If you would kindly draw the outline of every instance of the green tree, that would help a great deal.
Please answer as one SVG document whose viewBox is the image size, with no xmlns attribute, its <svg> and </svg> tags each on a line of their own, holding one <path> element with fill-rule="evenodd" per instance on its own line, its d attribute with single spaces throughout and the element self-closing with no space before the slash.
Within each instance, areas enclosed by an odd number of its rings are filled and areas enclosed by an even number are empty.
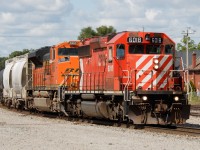
<svg viewBox="0 0 200 150">
<path fill-rule="evenodd" d="M 21 55 L 25 54 L 31 51 L 32 49 L 31 50 L 27 49 L 23 49 L 22 51 L 15 51 L 9 54 L 9 57 L 0 57 L 0 70 L 4 69 L 5 67 L 5 61 L 8 59 Z"/>
<path fill-rule="evenodd" d="M 96 31 L 91 28 L 93 27 L 89 27 L 91 26 L 81 29 L 80 35 L 78 37 L 79 40 L 85 39 L 86 38 L 90 38 L 94 36 L 102 36 L 106 35 L 110 33 L 116 33 L 116 29 L 112 26 L 106 27 L 108 26 L 103 25 L 101 26 L 97 28 L 96 27 Z"/>
<path fill-rule="evenodd" d="M 10 54 L 9 53 L 9 58 L 14 58 L 14 57 L 22 55 L 27 53 L 31 50 L 25 49 L 22 50 L 24 51 L 15 51 Z"/>
<path fill-rule="evenodd" d="M 108 26 L 103 25 L 101 26 L 97 28 L 96 27 L 97 33 L 100 37 L 101 36 L 108 35 L 106 34 L 112 33 L 116 33 L 116 28 L 115 30 L 113 26 L 106 27 Z"/>
<path fill-rule="evenodd" d="M 200 41 L 197 46 L 197 50 L 200 50 Z"/>
<path fill-rule="evenodd" d="M 188 50 L 197 50 L 197 44 L 196 46 L 194 39 L 193 41 L 190 37 L 184 36 L 183 35 L 183 40 L 182 38 L 181 43 L 177 43 L 177 49 L 183 51 L 187 50 L 186 49 L 187 40 L 188 38 Z"/>
<path fill-rule="evenodd" d="M 9 59 L 6 57 L 0 57 L 0 70 L 1 70 L 5 68 L 5 60 Z"/>
<path fill-rule="evenodd" d="M 79 40 L 86 39 L 84 38 L 89 38 L 93 36 L 96 36 L 98 34 L 91 28 L 93 27 L 88 26 L 90 27 L 88 27 L 81 29 L 80 35 L 78 37 Z"/>
<path fill-rule="evenodd" d="M 191 81 L 190 80 L 189 92 L 195 92 L 196 90 L 195 84 Z"/>
</svg>

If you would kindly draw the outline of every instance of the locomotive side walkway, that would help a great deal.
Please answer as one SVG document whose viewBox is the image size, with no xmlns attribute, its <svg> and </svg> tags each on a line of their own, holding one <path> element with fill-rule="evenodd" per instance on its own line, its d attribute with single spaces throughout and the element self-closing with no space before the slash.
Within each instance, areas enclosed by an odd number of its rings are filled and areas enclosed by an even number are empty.
<svg viewBox="0 0 200 150">
<path fill-rule="evenodd" d="M 125 149 L 129 150 L 136 149 L 144 150 L 155 149 L 177 149 L 175 150 L 184 149 L 199 149 L 200 145 L 200 138 L 196 137 L 183 136 L 177 135 L 170 135 L 162 133 L 157 133 L 149 132 L 142 130 L 138 130 L 123 128 L 96 125 L 92 124 L 72 122 L 60 119 L 40 117 L 31 115 L 25 115 L 20 113 L 12 112 L 8 110 L 0 108 L 0 144 L 2 150 L 14 150 L 18 149 L 23 150 L 32 149 L 36 150 L 40 149 L 59 150 L 63 149 L 86 150 L 100 150 L 104 149 L 111 150 Z M 191 116 L 192 117 L 188 121 L 189 124 L 194 124 L 200 126 L 200 118 Z"/>
</svg>

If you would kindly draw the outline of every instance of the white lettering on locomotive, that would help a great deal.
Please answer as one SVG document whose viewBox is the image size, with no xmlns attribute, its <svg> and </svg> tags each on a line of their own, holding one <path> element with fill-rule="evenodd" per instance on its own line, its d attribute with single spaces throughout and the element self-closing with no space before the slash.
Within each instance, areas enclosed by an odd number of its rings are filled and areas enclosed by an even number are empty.
<svg viewBox="0 0 200 150">
<path fill-rule="evenodd" d="M 142 37 L 128 37 L 127 40 L 128 43 L 142 43 Z"/>
<path fill-rule="evenodd" d="M 152 37 L 151 39 L 151 43 L 160 44 L 161 44 L 163 40 L 162 39 L 161 37 Z"/>
</svg>

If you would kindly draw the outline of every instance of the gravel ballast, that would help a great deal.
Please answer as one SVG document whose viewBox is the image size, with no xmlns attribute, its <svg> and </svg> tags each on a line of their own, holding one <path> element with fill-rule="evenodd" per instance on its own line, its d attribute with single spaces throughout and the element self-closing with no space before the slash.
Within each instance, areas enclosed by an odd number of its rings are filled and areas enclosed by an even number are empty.
<svg viewBox="0 0 200 150">
<path fill-rule="evenodd" d="M 123 128 L 98 125 L 83 123 L 72 122 L 60 119 L 53 119 L 31 115 L 26 115 L 19 113 L 14 112 L 4 109 L 0 108 L 0 150 L 26 150 L 30 149 L 37 150 L 37 149 L 60 150 L 66 149 L 67 150 L 120 150 L 124 149 L 129 150 L 142 150 L 157 149 L 170 150 L 174 149 L 178 150 L 189 149 L 200 149 L 200 137 L 194 137 L 179 135 L 174 135 L 162 133 L 148 132 L 144 130 L 139 130 Z M 200 118 L 191 116 L 187 123 L 191 124 L 200 125 Z"/>
</svg>

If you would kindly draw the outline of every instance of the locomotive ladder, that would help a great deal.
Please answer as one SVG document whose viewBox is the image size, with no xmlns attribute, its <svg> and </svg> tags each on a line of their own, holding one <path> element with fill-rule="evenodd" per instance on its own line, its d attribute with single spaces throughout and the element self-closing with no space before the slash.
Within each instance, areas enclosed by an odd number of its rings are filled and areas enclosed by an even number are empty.
<svg viewBox="0 0 200 150">
<path fill-rule="evenodd" d="M 127 83 L 126 81 L 123 91 L 124 91 L 124 112 L 126 113 L 124 113 L 127 118 L 128 116 L 128 102 L 130 101 L 129 96 L 129 86 L 131 83 L 131 78 L 130 71 L 128 70 L 122 70 L 122 73 L 123 71 L 125 75 L 127 72 L 127 76 L 123 76 L 122 78 L 126 78 L 127 79 Z"/>
<path fill-rule="evenodd" d="M 29 88 L 27 89 L 32 89 L 32 85 L 33 87 L 32 83 L 33 85 L 32 80 L 33 76 L 32 71 L 32 64 L 29 59 L 27 65 L 29 65 L 25 68 L 27 68 L 26 73 L 26 83 L 25 87 Z"/>
</svg>

